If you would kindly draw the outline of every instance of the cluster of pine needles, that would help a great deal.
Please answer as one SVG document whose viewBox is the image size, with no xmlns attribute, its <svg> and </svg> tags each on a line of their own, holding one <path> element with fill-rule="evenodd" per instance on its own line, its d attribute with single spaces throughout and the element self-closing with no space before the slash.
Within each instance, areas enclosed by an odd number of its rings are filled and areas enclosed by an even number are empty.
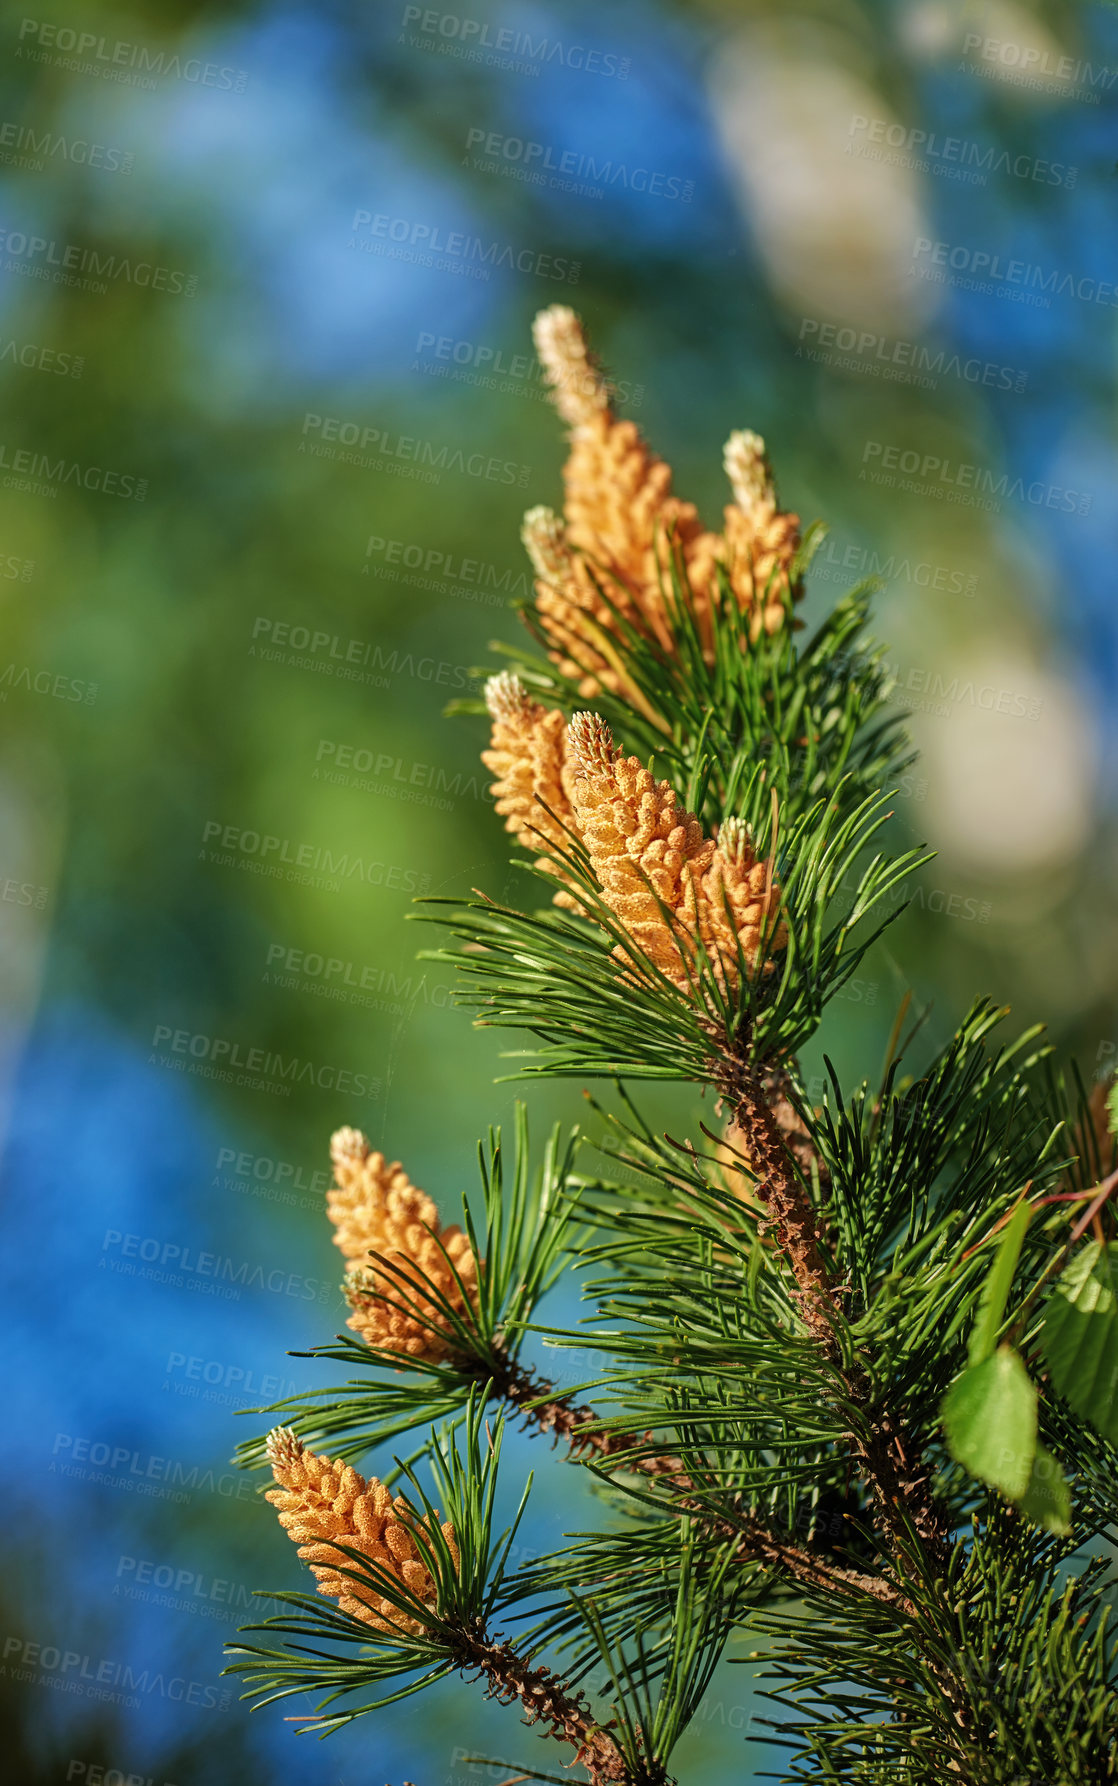
<svg viewBox="0 0 1118 1786">
<path fill-rule="evenodd" d="M 346 1365 L 348 1382 L 267 1409 L 282 1422 L 240 1449 L 244 1466 L 271 1468 L 270 1500 L 317 1584 L 232 1647 L 252 1698 L 313 1697 L 299 1726 L 323 1733 L 457 1673 L 558 1743 L 595 1785 L 658 1786 L 723 1657 L 762 1676 L 749 1734 L 785 1781 L 1042 1786 L 1118 1779 L 1118 1644 L 1109 1619 L 1109 1555 L 1118 1513 L 1118 1276 L 1111 1194 L 1117 1184 L 1110 1091 L 1056 1065 L 1039 1030 L 1004 1040 L 1005 1012 L 981 1001 L 918 1073 L 898 1025 L 881 1081 L 809 1097 L 797 1056 L 901 904 L 923 852 L 889 848 L 890 790 L 911 758 L 856 588 L 809 634 L 797 615 L 816 533 L 781 507 L 763 441 L 734 432 L 723 458 L 732 498 L 712 533 L 632 423 L 621 419 L 576 315 L 556 305 L 536 318 L 536 349 L 570 439 L 562 514 L 536 507 L 524 519 L 536 593 L 523 611 L 533 642 L 485 684 L 494 802 L 543 898 L 526 913 L 488 899 L 424 902 L 456 940 L 442 952 L 478 1022 L 527 1032 L 516 1076 L 563 1075 L 606 1082 L 589 1137 L 557 1128 L 534 1155 L 521 1105 L 511 1141 L 490 1130 L 458 1224 L 356 1128 L 337 1130 L 326 1213 L 345 1262 L 350 1331 L 310 1354 Z M 503 1425 L 511 1421 L 547 1439 L 545 1464 L 589 1473 L 603 1520 L 549 1556 L 518 1563 L 517 1518 L 496 1530 Z M 696 1137 L 669 1138 L 642 1112 L 640 1080 L 682 1081 L 710 1097 Z M 587 1315 L 574 1328 L 546 1324 L 539 1305 L 562 1274 L 580 1279 Z M 540 1345 L 596 1358 L 587 1382 L 549 1381 L 527 1360 Z M 421 1448 L 402 1461 L 385 1448 L 420 1433 Z"/>
</svg>

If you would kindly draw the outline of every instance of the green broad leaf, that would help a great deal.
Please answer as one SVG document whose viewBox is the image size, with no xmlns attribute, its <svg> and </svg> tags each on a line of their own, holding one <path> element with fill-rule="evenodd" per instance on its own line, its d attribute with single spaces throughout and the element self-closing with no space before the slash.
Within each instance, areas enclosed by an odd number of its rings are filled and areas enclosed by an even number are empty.
<svg viewBox="0 0 1118 1786">
<path fill-rule="evenodd" d="M 1018 1353 L 1005 1344 L 980 1364 L 969 1366 L 954 1383 L 943 1402 L 942 1415 L 950 1452 L 971 1474 L 1001 1491 L 1011 1500 L 1019 1502 L 1029 1489 L 1037 1444 L 1037 1392 Z"/>
<path fill-rule="evenodd" d="M 969 1346 L 968 1363 L 973 1366 L 980 1364 L 992 1354 L 1003 1319 L 1024 1236 L 1031 1218 L 1032 1208 L 1023 1197 L 1014 1210 L 1006 1226 L 984 1289 Z"/>
<path fill-rule="evenodd" d="M 1111 1134 L 1118 1136 L 1118 1080 L 1117 1078 L 1108 1095 L 1106 1103 L 1108 1127 Z"/>
<path fill-rule="evenodd" d="M 1059 1462 L 1042 1446 L 1037 1445 L 1028 1487 L 1019 1504 L 1021 1513 L 1034 1524 L 1057 1536 L 1067 1536 L 1071 1529 L 1071 1506 L 1070 1493 Z"/>
<path fill-rule="evenodd" d="M 1077 1414 L 1089 1420 L 1104 1437 L 1118 1444 L 1118 1242 L 1104 1246 L 1092 1240 L 1073 1256 L 1056 1284 L 1046 1308 L 1041 1343 L 1054 1386 Z"/>
</svg>

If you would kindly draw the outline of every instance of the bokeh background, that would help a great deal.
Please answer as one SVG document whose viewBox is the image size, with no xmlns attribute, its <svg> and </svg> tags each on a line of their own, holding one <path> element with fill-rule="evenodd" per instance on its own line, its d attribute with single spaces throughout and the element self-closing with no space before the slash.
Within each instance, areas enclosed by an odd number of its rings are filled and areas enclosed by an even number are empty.
<svg viewBox="0 0 1118 1786">
<path fill-rule="evenodd" d="M 259 1588 L 302 1585 L 292 1549 L 228 1457 L 260 1400 L 328 1382 L 333 1368 L 287 1354 L 330 1337 L 344 1316 L 322 1200 L 329 1132 L 355 1122 L 450 1210 L 473 1181 L 475 1139 L 512 1109 L 496 1036 L 451 1007 L 446 970 L 414 958 L 436 935 L 405 921 L 415 894 L 507 889 L 506 854 L 478 760 L 481 722 L 444 716 L 497 639 L 517 637 L 521 512 L 558 498 L 562 443 L 531 356 L 531 315 L 557 299 L 578 307 L 636 418 L 713 521 L 724 501 L 720 444 L 736 425 L 765 434 L 787 503 L 831 528 L 809 583 L 808 620 L 863 575 L 881 575 L 876 620 L 923 755 L 898 793 L 898 826 L 939 853 L 820 1038 L 846 1076 L 874 1075 L 906 992 L 937 1041 L 977 991 L 990 991 L 1096 1074 L 1118 1052 L 1114 556 L 1118 7 L 944 0 L 615 0 L 614 5 L 354 4 L 100 8 L 88 3 L 3 24 L 0 130 L 0 912 L 8 1410 L 1 1772 L 22 1782 L 124 1779 L 469 1786 L 514 1772 L 466 1763 L 469 1753 L 542 1764 L 518 1717 L 453 1684 L 318 1744 L 270 1709 L 249 1716 L 222 1675 L 222 1648 Z M 748 1780 L 767 1767 L 747 1661 L 726 1662 L 679 1757 L 681 1777 Z M 525 1549 L 546 1549 L 590 1511 L 558 1457 L 523 1440 L 509 1452 L 508 1496 L 537 1469 Z M 533 1128 L 583 1115 L 578 1087 L 532 1091 Z"/>
</svg>

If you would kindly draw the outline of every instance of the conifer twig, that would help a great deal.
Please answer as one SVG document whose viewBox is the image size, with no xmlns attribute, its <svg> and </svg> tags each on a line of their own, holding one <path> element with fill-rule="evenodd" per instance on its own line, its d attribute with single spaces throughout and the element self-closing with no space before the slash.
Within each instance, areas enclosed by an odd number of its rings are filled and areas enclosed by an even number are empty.
<svg viewBox="0 0 1118 1786">
<path fill-rule="evenodd" d="M 589 1449 L 604 1459 L 617 1460 L 634 1472 L 653 1479 L 670 1478 L 679 1495 L 669 1506 L 681 1516 L 688 1514 L 714 1538 L 740 1539 L 740 1560 L 756 1560 L 784 1570 L 805 1587 L 848 1594 L 865 1594 L 895 1604 L 901 1597 L 894 1586 L 880 1577 L 836 1564 L 796 1539 L 791 1532 L 769 1525 L 737 1507 L 725 1519 L 712 1515 L 696 1493 L 696 1485 L 679 1458 L 658 1453 L 630 1456 L 643 1443 L 656 1443 L 650 1433 L 641 1437 L 602 1429 L 593 1408 L 572 1403 L 569 1397 L 550 1394 L 555 1385 L 538 1378 L 510 1357 L 503 1371 L 491 1378 L 491 1393 L 523 1414 L 526 1422 L 567 1441 L 572 1457 Z"/>
<path fill-rule="evenodd" d="M 723 1054 L 715 1073 L 716 1087 L 731 1107 L 734 1124 L 746 1138 L 751 1167 L 757 1178 L 757 1193 L 793 1273 L 795 1288 L 793 1293 L 807 1328 L 833 1364 L 841 1360 L 838 1342 L 839 1312 L 828 1269 L 822 1256 L 815 1212 L 797 1174 L 789 1145 L 770 1104 L 760 1075 L 752 1068 L 744 1049 L 739 1047 Z"/>
<path fill-rule="evenodd" d="M 275 1650 L 245 1644 L 237 1665 L 270 1700 L 318 1687 L 328 1695 L 306 1725 L 325 1732 L 458 1672 L 555 1740 L 596 1786 L 668 1786 L 671 1750 L 697 1715 L 732 1631 L 762 1633 L 791 1777 L 852 1783 L 1114 1778 L 1118 1642 L 1099 1607 L 1105 1564 L 1085 1547 L 1118 1520 L 1105 1443 L 1116 1433 L 1114 1294 L 1101 1272 L 1063 1320 L 1037 1301 L 1087 1233 L 1103 1246 L 1118 1197 L 1108 1087 L 1078 1088 L 1075 1172 L 1052 1154 L 1070 1108 L 1065 1083 L 1037 1075 L 1036 1030 L 994 1053 L 985 1038 L 1004 1013 L 979 1000 L 924 1073 L 898 1085 L 910 996 L 901 1001 L 876 1097 L 866 1084 L 813 1110 L 794 1064 L 833 999 L 898 911 L 905 878 L 926 856 L 876 846 L 896 774 L 911 761 L 879 649 L 865 638 L 866 590 L 853 590 L 798 650 L 795 611 L 813 538 L 779 502 L 762 440 L 741 429 L 724 458 L 733 498 L 716 533 L 672 489 L 671 470 L 620 416 L 574 312 L 552 305 L 535 324 L 540 361 L 570 435 L 563 514 L 536 507 L 524 519 L 537 596 L 525 617 L 542 656 L 521 661 L 486 682 L 496 809 L 549 884 L 554 908 L 527 914 L 486 897 L 454 907 L 464 999 L 490 1023 L 535 1035 L 523 1073 L 609 1077 L 632 1110 L 624 1080 L 682 1081 L 715 1094 L 724 1125 L 708 1173 L 693 1143 L 629 1125 L 635 1196 L 574 1171 L 575 1130 L 533 1177 L 519 1115 L 515 1173 L 502 1173 L 499 1131 L 482 1160 L 484 1211 L 444 1227 L 432 1200 L 353 1129 L 336 1133 L 330 1210 L 366 1364 L 408 1377 L 287 1400 L 301 1429 L 346 1440 L 335 1459 L 309 1453 L 293 1427 L 269 1435 L 273 1503 L 326 1601 L 281 1594 L 294 1611 L 251 1628 L 317 1640 Z M 493 1530 L 502 1431 L 510 1414 L 588 1467 L 636 1515 L 631 1530 L 572 1533 L 576 1547 L 510 1568 L 528 1492 L 500 1538 Z M 537 1324 L 538 1301 L 582 1253 L 611 1269 L 614 1287 L 591 1285 L 605 1366 L 580 1388 L 564 1372 L 551 1382 L 520 1360 L 529 1332 L 579 1345 L 576 1332 Z M 345 1461 L 386 1438 L 448 1416 L 425 1445 L 435 1496 L 397 1459 L 415 1502 Z M 1028 1211 L 1068 1203 L 1063 1244 L 1047 1258 L 1055 1217 L 1028 1228 Z M 599 1662 L 615 1696 L 598 1717 L 583 1692 Z M 1053 1394 L 1032 1382 L 1021 1335 L 1038 1342 Z M 385 1697 L 336 1712 L 335 1699 L 406 1677 Z M 554 1645 L 574 1651 L 565 1675 L 536 1663 Z M 505 1615 L 535 1620 L 525 1638 L 504 1639 Z M 1012 1219 L 991 1273 L 979 1256 Z M 321 1354 L 350 1360 L 359 1347 L 344 1335 Z M 563 1779 L 528 1767 L 504 1782 Z M 954 1467 L 932 1474 L 942 1435 Z M 852 1510 L 830 1526 L 828 1503 Z"/>
<path fill-rule="evenodd" d="M 574 1760 L 586 1768 L 593 1786 L 616 1782 L 629 1786 L 666 1786 L 668 1776 L 662 1771 L 634 1770 L 607 1726 L 594 1722 L 581 1693 L 573 1692 L 546 1667 L 535 1667 L 509 1644 L 495 1641 L 484 1631 L 460 1631 L 456 1639 L 460 1671 L 476 1671 L 475 1678 L 485 1678 L 488 1696 L 508 1705 L 520 1701 L 528 1723 L 545 1723 L 549 1734 L 575 1747 Z"/>
<path fill-rule="evenodd" d="M 840 1335 L 843 1321 L 836 1290 L 821 1251 L 816 1214 L 798 1174 L 791 1148 L 766 1096 L 762 1076 L 752 1066 L 741 1042 L 724 1054 L 715 1074 L 715 1084 L 732 1105 L 734 1122 L 746 1138 L 750 1159 L 757 1176 L 757 1190 L 795 1279 L 795 1296 L 806 1326 L 838 1373 L 848 1399 L 864 1407 L 869 1389 L 868 1374 L 855 1362 L 853 1370 L 844 1358 Z M 943 1550 L 943 1523 L 927 1491 L 919 1459 L 888 1413 L 875 1409 L 872 1421 L 867 1418 L 864 1435 L 853 1435 L 884 1520 L 896 1544 L 906 1547 L 910 1527 L 937 1550 Z"/>
<path fill-rule="evenodd" d="M 867 1413 L 860 1430 L 850 1434 L 866 1473 L 894 1559 L 908 1573 L 945 1582 L 948 1556 L 943 1520 L 933 1501 L 915 1442 L 900 1431 L 890 1412 L 867 1407 L 870 1380 L 857 1361 L 844 1367 L 840 1338 L 841 1310 L 820 1248 L 815 1212 L 798 1177 L 792 1156 L 765 1096 L 760 1075 L 753 1068 L 741 1043 L 724 1055 L 715 1082 L 733 1104 L 734 1121 L 746 1138 L 750 1158 L 758 1177 L 758 1196 L 771 1212 L 772 1225 L 795 1278 L 797 1301 L 806 1325 L 837 1372 L 846 1398 Z M 937 1662 L 932 1669 L 961 1732 L 970 1725 L 969 1699 L 949 1668 Z M 920 1608 L 909 1595 L 897 1594 L 903 1610 L 919 1623 L 934 1627 L 943 1605 L 931 1594 Z M 957 1765 L 948 1760 L 948 1771 L 957 1772 Z"/>
<path fill-rule="evenodd" d="M 786 1068 L 770 1063 L 761 1070 L 761 1085 L 773 1117 L 781 1132 L 785 1145 L 805 1180 L 814 1172 L 822 1188 L 826 1189 L 830 1179 L 829 1169 L 816 1150 L 807 1127 L 791 1098 L 791 1077 Z"/>
</svg>

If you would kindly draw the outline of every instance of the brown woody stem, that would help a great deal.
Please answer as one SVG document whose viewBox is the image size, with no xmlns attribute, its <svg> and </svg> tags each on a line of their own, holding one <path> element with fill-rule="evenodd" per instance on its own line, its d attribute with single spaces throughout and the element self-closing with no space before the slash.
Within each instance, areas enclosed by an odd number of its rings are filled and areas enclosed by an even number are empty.
<svg viewBox="0 0 1118 1786">
<path fill-rule="evenodd" d="M 816 1215 L 804 1185 L 785 1113 L 783 1129 L 769 1097 L 775 1089 L 777 1105 L 786 1105 L 795 1119 L 780 1073 L 770 1071 L 767 1080 L 749 1062 L 745 1046 L 736 1046 L 723 1055 L 714 1080 L 721 1095 L 731 1103 L 734 1125 L 741 1131 L 757 1181 L 757 1190 L 793 1274 L 796 1300 L 806 1325 L 837 1372 L 848 1401 L 867 1410 L 862 1432 L 852 1436 L 896 1555 L 909 1554 L 912 1531 L 943 1558 L 944 1525 L 931 1497 L 918 1450 L 904 1437 L 889 1414 L 868 1408 L 871 1392 L 869 1374 L 857 1360 L 843 1364 L 841 1340 L 842 1313 L 820 1245 Z"/>
<path fill-rule="evenodd" d="M 815 1213 L 795 1165 L 791 1148 L 768 1100 L 762 1080 L 737 1050 L 724 1057 L 714 1083 L 732 1108 L 734 1124 L 744 1139 L 759 1198 L 780 1246 L 791 1267 L 795 1285 L 794 1295 L 805 1324 L 833 1364 L 838 1362 L 839 1312 L 827 1267 L 822 1256 Z M 784 1094 L 781 1101 L 796 1115 Z"/>
<path fill-rule="evenodd" d="M 756 1560 L 784 1570 L 805 1586 L 847 1594 L 865 1593 L 884 1601 L 897 1602 L 897 1591 L 881 1578 L 836 1565 L 788 1532 L 770 1527 L 735 1508 L 733 1518 L 719 1519 L 711 1515 L 696 1494 L 694 1481 L 686 1474 L 679 1459 L 658 1453 L 630 1457 L 627 1467 L 652 1479 L 670 1477 L 681 1498 L 670 1503 L 675 1512 L 693 1514 L 713 1536 L 740 1539 L 742 1560 Z M 638 1436 L 603 1430 L 593 1409 L 552 1393 L 553 1385 L 536 1377 L 513 1359 L 505 1359 L 501 1371 L 493 1377 L 493 1393 L 523 1413 L 526 1423 L 565 1439 L 573 1453 L 590 1449 L 602 1458 L 621 1458 L 651 1441 L 651 1435 Z"/>
<path fill-rule="evenodd" d="M 523 1414 L 526 1424 L 566 1440 L 574 1451 L 589 1445 L 600 1451 L 606 1451 L 609 1435 L 586 1430 L 597 1420 L 593 1410 L 574 1404 L 569 1396 L 554 1394 L 555 1384 L 539 1377 L 506 1354 L 497 1354 L 495 1370 L 487 1363 L 484 1374 L 492 1379 L 492 1394 Z M 478 1368 L 478 1378 L 484 1373 Z"/>
<path fill-rule="evenodd" d="M 793 1274 L 795 1299 L 806 1326 L 831 1365 L 845 1400 L 866 1413 L 851 1439 L 876 1502 L 892 1555 L 921 1574 L 942 1574 L 947 1554 L 943 1521 L 931 1495 L 919 1451 L 888 1413 L 871 1407 L 871 1380 L 864 1366 L 843 1348 L 843 1314 L 822 1249 L 816 1213 L 804 1184 L 813 1169 L 821 1184 L 828 1182 L 804 1124 L 789 1097 L 790 1081 L 779 1069 L 756 1073 L 742 1048 L 723 1053 L 715 1085 L 729 1103 L 772 1230 Z M 627 1467 L 650 1478 L 669 1477 L 679 1492 L 672 1507 L 697 1517 L 712 1535 L 740 1539 L 741 1557 L 784 1570 L 804 1587 L 846 1595 L 868 1594 L 916 1617 L 918 1612 L 904 1592 L 881 1577 L 837 1565 L 785 1531 L 773 1529 L 736 1507 L 723 1518 L 712 1516 L 678 1458 L 640 1451 L 653 1438 L 602 1430 L 593 1411 L 552 1392 L 553 1387 L 509 1359 L 494 1377 L 493 1392 L 523 1412 L 527 1422 L 566 1440 L 573 1452 L 591 1449 L 601 1457 L 620 1458 L 633 1452 Z M 940 1682 L 961 1723 L 965 1715 L 953 1680 Z"/>
<path fill-rule="evenodd" d="M 873 1406 L 871 1376 L 857 1357 L 843 1361 L 841 1309 L 820 1246 L 815 1213 L 803 1181 L 805 1174 L 794 1143 L 766 1095 L 765 1081 L 749 1061 L 747 1036 L 721 1056 L 714 1083 L 730 1104 L 757 1180 L 757 1189 L 795 1280 L 795 1297 L 806 1325 L 833 1366 L 846 1402 L 861 1410 L 860 1430 L 849 1434 L 872 1492 L 893 1558 L 920 1577 L 945 1577 L 948 1551 L 944 1521 L 933 1499 L 917 1442 L 903 1432 L 891 1414 Z M 966 1695 L 948 1669 L 935 1669 L 939 1685 L 961 1729 L 970 1721 Z M 896 1603 L 915 1620 L 921 1612 L 907 1595 L 894 1591 Z M 787 1104 L 787 1096 L 777 1077 L 770 1072 L 768 1084 Z"/>
<path fill-rule="evenodd" d="M 545 1667 L 535 1667 L 507 1643 L 495 1641 L 483 1631 L 463 1631 L 458 1636 L 459 1667 L 463 1672 L 474 1670 L 486 1679 L 488 1696 L 508 1705 L 520 1701 L 529 1723 L 544 1723 L 549 1734 L 570 1744 L 575 1750 L 574 1760 L 586 1768 L 594 1786 L 667 1786 L 667 1777 L 662 1770 L 633 1769 L 608 1727 L 595 1723 L 582 1695 L 569 1689 Z"/>
<path fill-rule="evenodd" d="M 817 1153 L 807 1125 L 793 1102 L 791 1077 L 786 1068 L 769 1064 L 762 1069 L 760 1077 L 763 1091 L 773 1117 L 780 1131 L 786 1148 L 805 1182 L 815 1173 L 824 1189 L 830 1185 L 829 1169 Z"/>
</svg>

